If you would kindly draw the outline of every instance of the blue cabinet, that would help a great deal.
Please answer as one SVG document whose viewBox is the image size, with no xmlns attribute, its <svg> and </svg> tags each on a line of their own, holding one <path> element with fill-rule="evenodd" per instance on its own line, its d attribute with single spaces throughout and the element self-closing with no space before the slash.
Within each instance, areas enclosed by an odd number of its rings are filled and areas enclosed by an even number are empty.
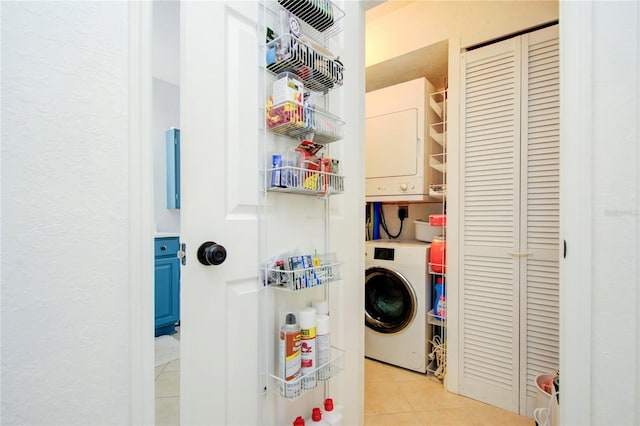
<svg viewBox="0 0 640 426">
<path fill-rule="evenodd" d="M 180 296 L 180 260 L 177 256 L 179 249 L 179 237 L 167 237 L 165 238 L 156 238 L 154 242 L 155 246 L 155 336 L 176 333 L 175 326 L 179 321 Z"/>
<path fill-rule="evenodd" d="M 180 129 L 172 128 L 167 131 L 165 136 L 167 165 L 166 169 L 167 177 L 167 209 L 180 209 Z"/>
</svg>

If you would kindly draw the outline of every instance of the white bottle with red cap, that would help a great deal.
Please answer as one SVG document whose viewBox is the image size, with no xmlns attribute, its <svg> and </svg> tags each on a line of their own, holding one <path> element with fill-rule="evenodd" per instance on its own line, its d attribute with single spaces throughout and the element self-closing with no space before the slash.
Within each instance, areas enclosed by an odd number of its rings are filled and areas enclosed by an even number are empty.
<svg viewBox="0 0 640 426">
<path fill-rule="evenodd" d="M 294 420 L 293 425 L 294 426 L 305 426 L 305 422 L 304 419 L 300 416 L 299 416 Z"/>
<path fill-rule="evenodd" d="M 317 407 L 312 409 L 312 416 L 308 419 L 305 420 L 305 425 L 314 425 L 329 426 L 329 422 L 328 424 L 325 420 L 323 420 L 322 412 L 320 408 Z"/>
<path fill-rule="evenodd" d="M 327 398 L 324 403 L 324 409 L 323 418 L 325 422 L 329 425 L 334 426 L 338 426 L 342 424 L 342 414 L 336 407 L 335 409 L 333 401 L 331 398 Z"/>
</svg>

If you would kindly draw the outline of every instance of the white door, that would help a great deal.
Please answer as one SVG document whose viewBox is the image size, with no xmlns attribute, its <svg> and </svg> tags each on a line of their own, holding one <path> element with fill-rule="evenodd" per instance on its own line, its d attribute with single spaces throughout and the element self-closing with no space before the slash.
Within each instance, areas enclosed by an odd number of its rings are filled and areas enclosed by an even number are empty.
<svg viewBox="0 0 640 426">
<path fill-rule="evenodd" d="M 465 395 L 522 414 L 531 416 L 536 402 L 535 375 L 549 373 L 558 367 L 559 283 L 559 74 L 558 27 L 554 26 L 463 53 L 462 81 L 464 97 L 462 116 L 462 216 L 461 333 L 460 357 L 461 361 L 460 392 Z"/>
<path fill-rule="evenodd" d="M 523 92 L 522 113 L 521 194 L 520 253 L 523 253 L 520 264 L 521 299 L 520 297 L 520 414 L 531 416 L 536 406 L 536 392 L 535 377 L 540 374 L 547 374 L 559 367 L 559 243 L 560 125 L 559 50 L 558 25 L 522 35 Z"/>
<path fill-rule="evenodd" d="M 182 172 L 181 239 L 187 246 L 187 262 L 181 277 L 181 425 L 272 424 L 274 405 L 270 396 L 278 393 L 264 392 L 271 354 L 262 353 L 276 335 L 260 335 L 265 321 L 278 313 L 261 312 L 270 296 L 259 284 L 259 265 L 263 258 L 264 236 L 275 237 L 271 244 L 287 248 L 304 241 L 307 229 L 315 233 L 323 226 L 316 226 L 321 215 L 315 197 L 304 201 L 278 193 L 288 202 L 269 206 L 269 217 L 264 221 L 263 189 L 259 184 L 259 170 L 264 169 L 264 155 L 260 137 L 264 130 L 265 109 L 260 95 L 263 69 L 259 67 L 259 46 L 264 40 L 258 24 L 261 11 L 256 2 L 232 1 L 181 2 L 181 100 Z M 346 350 L 344 376 L 335 394 L 343 396 L 345 421 L 362 424 L 363 314 L 363 287 L 364 247 L 364 218 L 361 213 L 364 202 L 363 140 L 364 108 L 364 30 L 361 23 L 363 14 L 357 2 L 343 2 L 346 14 L 344 36 L 339 37 L 338 50 L 350 67 L 351 83 L 343 85 L 339 111 L 349 124 L 343 138 L 350 141 L 331 149 L 332 155 L 341 155 L 347 187 L 344 194 L 330 204 L 332 228 L 329 246 L 344 263 L 343 282 L 334 283 L 336 308 L 344 304 L 344 321 L 336 322 L 334 343 Z M 198 261 L 197 250 L 204 242 L 214 242 L 226 248 L 227 258 L 222 264 L 205 266 Z M 278 233 L 271 224 L 293 211 L 298 212 L 295 225 L 284 226 Z M 327 244 L 327 238 L 318 238 L 319 244 Z M 299 413 L 307 409 L 298 405 Z"/>
<path fill-rule="evenodd" d="M 258 304 L 257 211 L 257 169 L 258 71 L 257 7 L 254 2 L 189 2 L 181 2 L 181 78 L 182 176 L 181 241 L 187 244 L 187 264 L 182 268 L 181 287 L 181 425 L 259 424 L 259 384 L 257 345 Z M 197 259 L 198 247 L 209 240 L 225 247 L 228 256 L 223 263 L 215 266 L 204 266 Z"/>
<path fill-rule="evenodd" d="M 461 116 L 461 183 L 462 253 L 460 282 L 460 300 L 461 327 L 460 358 L 461 362 L 460 389 L 461 394 L 513 411 L 518 410 L 519 360 L 519 325 L 517 321 L 519 300 L 518 271 L 519 259 L 512 256 L 518 246 L 519 209 L 520 107 L 520 40 L 513 38 L 462 54 L 461 92 L 463 96 Z"/>
</svg>

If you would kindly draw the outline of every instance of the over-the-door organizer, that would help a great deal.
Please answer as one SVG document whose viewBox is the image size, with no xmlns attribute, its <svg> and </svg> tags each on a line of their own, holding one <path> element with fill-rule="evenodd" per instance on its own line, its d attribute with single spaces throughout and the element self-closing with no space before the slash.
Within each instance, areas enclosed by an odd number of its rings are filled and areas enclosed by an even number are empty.
<svg viewBox="0 0 640 426">
<path fill-rule="evenodd" d="M 344 66 L 328 49 L 329 39 L 342 30 L 343 12 L 328 0 L 280 0 L 262 2 L 266 42 L 264 47 L 265 75 L 264 136 L 261 141 L 265 167 L 261 179 L 263 183 L 265 202 L 262 214 L 266 214 L 266 197 L 272 197 L 271 203 L 296 203 L 295 198 L 275 195 L 280 192 L 317 197 L 319 204 L 324 202 L 325 216 L 325 252 L 328 238 L 328 197 L 344 192 L 344 179 L 340 172 L 342 166 L 338 158 L 329 155 L 327 145 L 342 139 L 344 122 L 329 111 L 329 93 L 343 85 Z M 267 242 L 263 241 L 261 277 L 263 289 L 277 289 L 305 299 L 305 290 L 322 286 L 328 296 L 328 283 L 342 279 L 342 266 L 333 253 L 302 252 L 296 249 L 286 253 L 271 253 Z M 335 377 L 343 368 L 344 351 L 332 346 L 329 358 L 313 370 L 290 380 L 283 379 L 276 361 L 267 366 L 269 379 L 267 384 L 268 390 L 280 393 L 283 398 L 295 399 L 305 391 L 304 381 L 313 375 L 320 383 Z M 271 320 L 277 313 L 265 311 L 263 321 Z M 299 232 L 301 245 L 304 245 L 305 232 Z"/>
</svg>

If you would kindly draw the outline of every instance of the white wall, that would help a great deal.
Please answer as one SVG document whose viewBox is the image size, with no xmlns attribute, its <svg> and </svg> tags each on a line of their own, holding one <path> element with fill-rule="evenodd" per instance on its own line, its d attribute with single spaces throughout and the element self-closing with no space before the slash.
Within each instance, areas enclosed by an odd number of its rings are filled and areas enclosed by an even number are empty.
<svg viewBox="0 0 640 426">
<path fill-rule="evenodd" d="M 179 64 L 180 46 L 180 2 L 176 0 L 153 1 L 153 32 L 152 39 L 153 43 L 152 52 L 152 72 L 154 77 L 176 85 L 180 84 L 180 68 Z"/>
<path fill-rule="evenodd" d="M 152 138 L 154 173 L 154 212 L 156 231 L 179 234 L 180 228 L 180 210 L 172 209 L 167 209 L 167 199 L 166 180 L 167 172 L 166 155 L 165 134 L 168 129 L 172 127 L 180 128 L 180 87 L 169 82 L 153 77 L 153 99 Z"/>
<path fill-rule="evenodd" d="M 391 7 L 393 12 L 367 21 L 366 67 L 404 54 L 446 39 L 460 37 L 461 47 L 466 47 L 552 21 L 558 20 L 558 1 L 530 1 L 422 1 L 406 2 L 406 6 L 398 8 L 393 2 L 378 7 Z"/>
<path fill-rule="evenodd" d="M 129 230 L 128 61 L 128 6 L 126 2 L 2 2 L 2 345 L 2 424 L 61 424 L 70 425 L 131 423 L 130 358 Z"/>
<path fill-rule="evenodd" d="M 180 228 L 180 210 L 166 209 L 166 160 L 165 131 L 172 127 L 180 128 L 180 2 L 173 1 L 154 1 L 152 7 L 153 26 L 152 31 L 152 68 L 153 82 L 152 93 L 153 101 L 151 142 L 153 151 L 154 181 L 154 217 L 157 232 L 179 234 Z"/>
</svg>

